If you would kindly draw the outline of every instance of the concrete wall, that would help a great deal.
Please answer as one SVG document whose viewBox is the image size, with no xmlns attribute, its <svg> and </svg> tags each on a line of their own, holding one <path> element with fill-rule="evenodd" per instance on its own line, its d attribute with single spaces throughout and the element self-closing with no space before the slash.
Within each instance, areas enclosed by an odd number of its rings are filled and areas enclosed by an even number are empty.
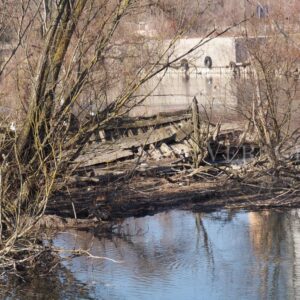
<svg viewBox="0 0 300 300">
<path fill-rule="evenodd" d="M 228 107 L 236 107 L 236 99 L 234 89 L 234 83 L 231 76 L 224 74 L 220 76 L 216 75 L 204 75 L 193 73 L 189 73 L 189 79 L 187 80 L 183 71 L 179 71 L 175 72 L 169 71 L 164 76 L 162 80 L 155 89 L 158 80 L 153 80 L 146 85 L 140 93 L 145 94 L 154 89 L 153 94 L 144 102 L 142 106 L 134 110 L 134 115 L 142 114 L 149 115 L 158 113 L 162 111 L 168 111 L 187 108 L 191 105 L 193 97 L 196 96 L 202 107 L 203 105 L 208 110 L 212 107 L 218 110 L 223 110 L 225 106 Z"/>
<path fill-rule="evenodd" d="M 235 38 L 231 37 L 220 37 L 211 40 L 211 41 L 204 40 L 204 45 L 202 46 L 187 57 L 196 67 L 201 68 L 205 68 L 204 61 L 206 56 L 212 57 L 213 67 L 222 68 L 228 66 L 230 62 L 236 60 L 236 55 Z M 198 38 L 192 38 L 188 39 L 180 39 L 174 48 L 174 57 L 177 57 L 184 53 L 196 45 L 202 43 L 202 39 Z"/>
<path fill-rule="evenodd" d="M 237 105 L 235 84 L 232 71 L 228 66 L 231 61 L 236 61 L 236 55 L 235 38 L 220 37 L 209 42 L 191 54 L 186 57 L 189 64 L 189 69 L 186 73 L 184 68 L 175 69 L 171 68 L 164 74 L 162 78 L 156 78 L 147 83 L 139 93 L 143 95 L 153 90 L 153 94 L 139 107 L 130 114 L 135 115 L 149 115 L 158 113 L 162 111 L 168 111 L 187 108 L 191 103 L 194 96 L 196 96 L 202 107 L 204 106 L 209 111 L 212 105 L 214 110 L 224 111 L 225 108 L 233 108 Z M 178 57 L 199 43 L 201 39 L 191 38 L 193 39 L 182 39 L 177 43 L 171 58 Z M 209 70 L 204 64 L 204 60 L 206 56 L 210 56 L 214 66 Z"/>
</svg>

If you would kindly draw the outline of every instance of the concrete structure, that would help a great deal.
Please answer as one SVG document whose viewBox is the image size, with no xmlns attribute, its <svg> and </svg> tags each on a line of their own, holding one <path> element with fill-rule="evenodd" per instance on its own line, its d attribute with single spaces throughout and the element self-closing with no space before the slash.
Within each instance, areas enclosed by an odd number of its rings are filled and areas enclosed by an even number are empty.
<svg viewBox="0 0 300 300">
<path fill-rule="evenodd" d="M 191 103 L 194 96 L 196 96 L 203 107 L 210 110 L 212 106 L 214 110 L 232 109 L 237 106 L 236 87 L 236 83 L 232 69 L 229 65 L 233 62 L 241 62 L 241 59 L 247 57 L 241 53 L 246 50 L 241 45 L 242 40 L 232 37 L 219 37 L 209 41 L 198 38 L 182 39 L 178 41 L 172 50 L 170 60 L 181 56 L 199 43 L 204 45 L 185 57 L 184 60 L 179 60 L 164 73 L 151 81 L 140 91 L 140 94 L 145 94 L 153 91 L 152 95 L 146 100 L 142 107 L 137 108 L 131 113 L 134 115 L 144 114 L 149 115 L 164 111 L 187 108 Z M 205 61 L 208 56 L 211 60 L 211 67 L 205 66 Z"/>
<path fill-rule="evenodd" d="M 231 61 L 235 62 L 237 55 L 236 38 L 232 37 L 219 37 L 211 40 L 198 38 L 183 39 L 179 40 L 174 49 L 174 57 L 177 57 L 183 54 L 196 45 L 203 44 L 200 48 L 196 50 L 185 58 L 190 61 L 191 65 L 198 68 L 206 68 L 204 63 L 205 57 L 211 57 L 212 61 L 212 68 L 224 68 L 229 65 Z"/>
</svg>

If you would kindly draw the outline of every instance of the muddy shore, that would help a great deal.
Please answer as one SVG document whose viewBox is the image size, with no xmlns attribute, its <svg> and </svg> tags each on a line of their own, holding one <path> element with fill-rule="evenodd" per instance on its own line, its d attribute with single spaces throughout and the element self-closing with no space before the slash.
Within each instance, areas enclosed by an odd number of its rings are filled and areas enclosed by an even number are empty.
<svg viewBox="0 0 300 300">
<path fill-rule="evenodd" d="M 252 182 L 233 179 L 234 167 L 238 169 L 242 166 L 234 163 L 240 159 L 244 161 L 250 157 L 255 161 L 260 151 L 255 136 L 244 123 L 228 124 L 214 124 L 204 120 L 198 110 L 197 99 L 191 111 L 182 111 L 170 114 L 143 118 L 121 120 L 105 130 L 99 132 L 75 162 L 79 166 L 68 179 L 62 179 L 48 204 L 46 211 L 47 216 L 54 215 L 68 221 L 61 226 L 78 227 L 90 226 L 100 222 L 113 222 L 129 217 L 139 217 L 175 208 L 199 211 L 212 211 L 220 209 L 247 209 L 251 210 L 284 207 L 300 207 L 300 198 L 296 191 L 284 193 L 285 187 L 259 179 Z M 195 167 L 195 155 L 201 157 L 200 140 L 196 143 L 199 138 L 204 139 L 203 149 L 204 154 L 200 166 Z M 250 168 L 236 172 L 249 172 Z M 226 168 L 231 168 L 229 174 Z"/>
<path fill-rule="evenodd" d="M 169 178 L 134 177 L 124 182 L 111 184 L 104 187 L 98 184 L 82 186 L 78 188 L 57 194 L 49 203 L 44 221 L 41 221 L 42 226 L 49 227 L 69 227 L 86 228 L 96 226 L 100 224 L 112 224 L 128 217 L 139 217 L 173 209 L 183 209 L 201 212 L 210 212 L 223 209 L 235 209 L 258 210 L 276 208 L 295 208 L 300 207 L 300 197 L 296 195 L 292 197 L 281 197 L 282 189 L 278 188 L 268 189 L 264 189 L 263 185 L 259 186 L 244 185 L 240 183 L 220 180 L 201 182 L 188 179 L 178 181 L 176 182 L 173 178 L 172 183 Z"/>
</svg>

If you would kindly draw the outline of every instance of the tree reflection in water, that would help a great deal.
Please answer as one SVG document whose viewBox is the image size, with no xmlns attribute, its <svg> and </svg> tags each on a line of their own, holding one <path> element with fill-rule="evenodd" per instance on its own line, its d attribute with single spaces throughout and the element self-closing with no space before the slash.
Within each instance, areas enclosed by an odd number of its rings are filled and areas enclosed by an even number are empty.
<svg viewBox="0 0 300 300">
<path fill-rule="evenodd" d="M 209 239 L 208 233 L 206 229 L 202 219 L 205 215 L 205 213 L 204 213 L 199 212 L 194 214 L 195 216 L 195 220 L 197 231 L 197 243 L 196 241 L 197 249 L 199 249 L 200 248 L 201 242 L 202 241 L 207 256 L 210 263 L 212 267 L 212 270 L 214 270 L 214 263 L 213 248 Z"/>
<path fill-rule="evenodd" d="M 281 278 L 285 279 L 287 285 L 289 286 L 294 277 L 293 270 L 284 267 L 285 262 L 284 259 L 287 255 L 294 259 L 293 255 L 294 249 L 294 238 L 292 234 L 295 223 L 295 218 L 292 218 L 291 211 L 269 210 L 268 211 L 256 212 L 251 212 L 248 214 L 249 218 L 249 236 L 254 253 L 258 260 L 259 273 L 260 279 L 260 294 L 262 299 L 270 298 L 275 299 L 279 293 L 280 288 Z"/>
<path fill-rule="evenodd" d="M 45 269 L 43 273 L 34 273 L 23 278 L 14 276 L 6 279 L 6 285 L 2 287 L 0 285 L 0 299 L 49 299 L 53 300 L 72 299 L 96 299 L 90 295 L 93 294 L 93 289 L 85 284 L 75 279 L 74 274 L 65 267 L 60 264 L 51 271 L 47 273 Z M 101 299 L 99 296 L 97 299 Z"/>
<path fill-rule="evenodd" d="M 46 277 L 37 276 L 29 281 L 19 285 L 19 281 L 10 282 L 10 288 L 2 291 L 2 298 L 12 299 L 19 298 L 42 298 L 51 291 L 51 296 L 46 299 L 191 299 L 213 299 L 279 299 L 294 298 L 300 288 L 300 268 L 299 264 L 300 248 L 300 223 L 297 211 L 284 211 L 240 212 L 224 211 L 211 213 L 197 212 L 172 211 L 142 218 L 129 218 L 116 226 L 116 234 L 109 237 L 98 237 L 93 232 L 70 231 L 59 234 L 54 240 L 54 245 L 66 249 L 79 249 L 88 250 L 92 255 L 109 257 L 123 263 L 117 264 L 107 260 L 90 258 L 82 256 L 63 260 L 63 266 L 56 273 Z"/>
</svg>

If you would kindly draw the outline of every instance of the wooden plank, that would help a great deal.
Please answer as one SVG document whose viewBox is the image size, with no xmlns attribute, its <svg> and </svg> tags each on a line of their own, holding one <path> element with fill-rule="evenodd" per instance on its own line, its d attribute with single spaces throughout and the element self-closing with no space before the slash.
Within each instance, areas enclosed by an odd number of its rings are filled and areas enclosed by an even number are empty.
<svg viewBox="0 0 300 300">
<path fill-rule="evenodd" d="M 156 144 L 156 143 L 172 139 L 176 138 L 175 137 L 175 135 L 170 128 L 171 127 L 163 127 L 165 128 L 156 129 L 146 134 L 140 135 L 135 136 L 131 138 L 122 140 L 123 141 L 118 141 L 118 146 L 123 149 L 128 149 L 134 147 L 138 147 L 142 145 L 145 145 Z"/>
<path fill-rule="evenodd" d="M 101 140 L 102 141 L 106 141 L 105 132 L 104 130 L 100 130 L 99 132 L 99 136 Z"/>
<path fill-rule="evenodd" d="M 182 128 L 178 128 L 178 130 L 176 134 L 175 140 L 176 142 L 180 142 L 187 138 L 188 136 L 192 134 L 193 130 L 193 128 L 191 120 L 188 120 L 190 121 L 182 122 L 181 127 Z"/>
<path fill-rule="evenodd" d="M 160 117 L 176 116 L 180 116 L 185 114 L 189 114 L 190 116 L 191 112 L 190 109 L 183 109 L 181 110 L 172 111 L 166 112 L 161 112 L 157 115 Z"/>
<path fill-rule="evenodd" d="M 121 122 L 116 124 L 111 124 L 109 125 L 104 129 L 109 130 L 113 130 L 117 128 L 122 129 L 142 128 L 143 127 L 155 126 L 162 125 L 175 122 L 178 122 L 182 120 L 188 119 L 192 116 L 189 114 L 183 114 L 185 115 L 171 116 L 158 116 L 154 118 L 148 119 L 134 120 L 136 121 L 130 120 L 124 121 L 124 123 Z"/>
<path fill-rule="evenodd" d="M 151 158 L 155 160 L 159 160 L 162 159 L 162 155 L 159 150 L 154 146 L 156 145 L 151 144 L 149 148 L 149 151 L 148 152 Z"/>
<path fill-rule="evenodd" d="M 123 158 L 129 157 L 133 155 L 132 148 L 137 148 L 141 147 L 141 145 L 145 146 L 162 142 L 172 141 L 175 142 L 176 138 L 180 140 L 186 138 L 186 131 L 185 126 L 179 129 L 178 128 L 178 133 L 174 133 L 171 126 L 161 128 L 153 130 L 144 134 L 140 134 L 135 136 L 122 138 L 114 142 L 109 142 L 96 144 L 96 143 L 89 147 L 84 154 L 78 157 L 75 161 L 75 163 L 82 163 L 81 165 L 82 167 L 91 166 L 98 164 L 109 163 L 117 160 Z M 158 159 L 162 154 L 158 155 L 157 151 L 152 151 L 155 152 L 155 159 Z M 190 128 L 188 125 L 186 128 Z"/>
<path fill-rule="evenodd" d="M 141 135 L 139 134 L 144 134 L 144 130 L 143 132 L 142 128 L 138 128 L 138 134 Z"/>
<path fill-rule="evenodd" d="M 171 145 L 171 146 L 173 150 L 176 154 L 176 155 L 180 155 L 182 153 L 182 149 L 184 153 L 189 153 L 191 150 L 191 148 L 187 145 L 183 143 L 179 143 L 177 144 Z"/>
<path fill-rule="evenodd" d="M 171 152 L 170 147 L 179 155 L 182 148 L 184 152 L 189 152 L 189 146 L 184 143 L 188 137 L 190 137 L 194 130 L 191 119 L 187 120 L 185 116 L 178 116 L 174 117 L 163 117 L 161 122 L 168 122 L 171 120 L 181 120 L 179 124 L 170 123 L 170 125 L 159 128 L 154 128 L 144 133 L 140 127 L 137 131 L 139 133 L 135 136 L 129 128 L 128 133 L 133 136 L 119 138 L 114 141 L 108 141 L 99 143 L 95 143 L 85 148 L 85 153 L 76 159 L 74 163 L 81 163 L 82 168 L 99 164 L 110 163 L 121 159 L 128 158 L 134 155 L 134 149 L 138 149 L 153 144 L 155 145 L 163 143 L 162 149 L 152 149 L 152 157 L 155 156 L 155 159 L 158 159 L 165 154 L 170 155 Z M 243 128 L 244 123 L 234 124 L 225 123 L 221 126 L 220 135 L 228 133 Z M 157 125 L 158 120 L 150 119 L 148 123 L 143 120 L 135 121 L 135 125 L 146 124 L 151 128 L 152 124 Z M 214 129 L 213 124 L 211 127 L 212 133 Z M 145 151 L 143 157 L 147 154 Z M 178 144 L 172 145 L 177 142 Z"/>
<path fill-rule="evenodd" d="M 90 152 L 86 152 L 81 154 L 76 160 L 76 162 L 81 162 L 85 161 L 89 159 L 93 159 L 102 155 L 107 156 L 120 151 L 122 152 L 124 150 L 117 148 L 118 147 L 112 148 L 102 147 L 101 143 L 98 148 L 94 149 L 94 151 Z"/>
<path fill-rule="evenodd" d="M 91 153 L 95 153 L 103 151 L 105 148 L 106 150 L 125 149 L 138 148 L 138 147 L 147 145 L 154 144 L 168 140 L 174 140 L 175 136 L 170 127 L 171 126 L 166 126 L 168 127 L 163 127 L 158 129 L 154 129 L 145 133 L 136 135 L 129 137 L 123 137 L 114 141 L 110 141 L 103 143 L 98 143 L 100 144 L 95 143 L 87 148 L 85 152 L 86 154 Z"/>
<path fill-rule="evenodd" d="M 135 135 L 133 133 L 132 130 L 128 129 L 127 132 L 128 137 L 131 137 Z"/>
<path fill-rule="evenodd" d="M 244 122 L 236 122 L 232 123 L 222 123 L 221 126 L 220 130 L 220 134 L 228 132 L 239 131 L 244 131 L 246 123 Z"/>
<path fill-rule="evenodd" d="M 142 134 L 126 138 L 122 138 L 114 142 L 95 144 L 93 145 L 92 149 L 88 149 L 84 155 L 82 155 L 75 160 L 75 163 L 82 163 L 81 166 L 83 167 L 95 165 L 97 164 L 108 163 L 115 161 L 119 159 L 128 157 L 133 155 L 132 148 L 138 148 L 142 145 L 144 146 L 154 144 L 161 142 L 165 142 L 169 140 L 174 140 L 176 135 L 172 130 L 170 126 L 154 130 L 146 134 Z M 159 156 L 157 151 L 152 151 L 156 153 L 155 158 L 157 160 Z M 183 129 L 179 129 L 180 131 Z M 182 136 L 185 134 L 181 134 Z"/>
<path fill-rule="evenodd" d="M 133 155 L 133 152 L 129 150 L 118 150 L 111 152 L 107 153 L 103 153 L 93 158 L 91 158 L 87 156 L 82 156 L 78 157 L 75 161 L 76 163 L 80 163 L 80 167 L 86 167 L 95 165 L 99 164 L 108 163 L 115 161 L 119 159 L 129 157 Z"/>
<path fill-rule="evenodd" d="M 160 148 L 164 155 L 165 156 L 169 157 L 173 155 L 173 151 L 167 144 L 163 143 L 160 147 Z"/>
</svg>

